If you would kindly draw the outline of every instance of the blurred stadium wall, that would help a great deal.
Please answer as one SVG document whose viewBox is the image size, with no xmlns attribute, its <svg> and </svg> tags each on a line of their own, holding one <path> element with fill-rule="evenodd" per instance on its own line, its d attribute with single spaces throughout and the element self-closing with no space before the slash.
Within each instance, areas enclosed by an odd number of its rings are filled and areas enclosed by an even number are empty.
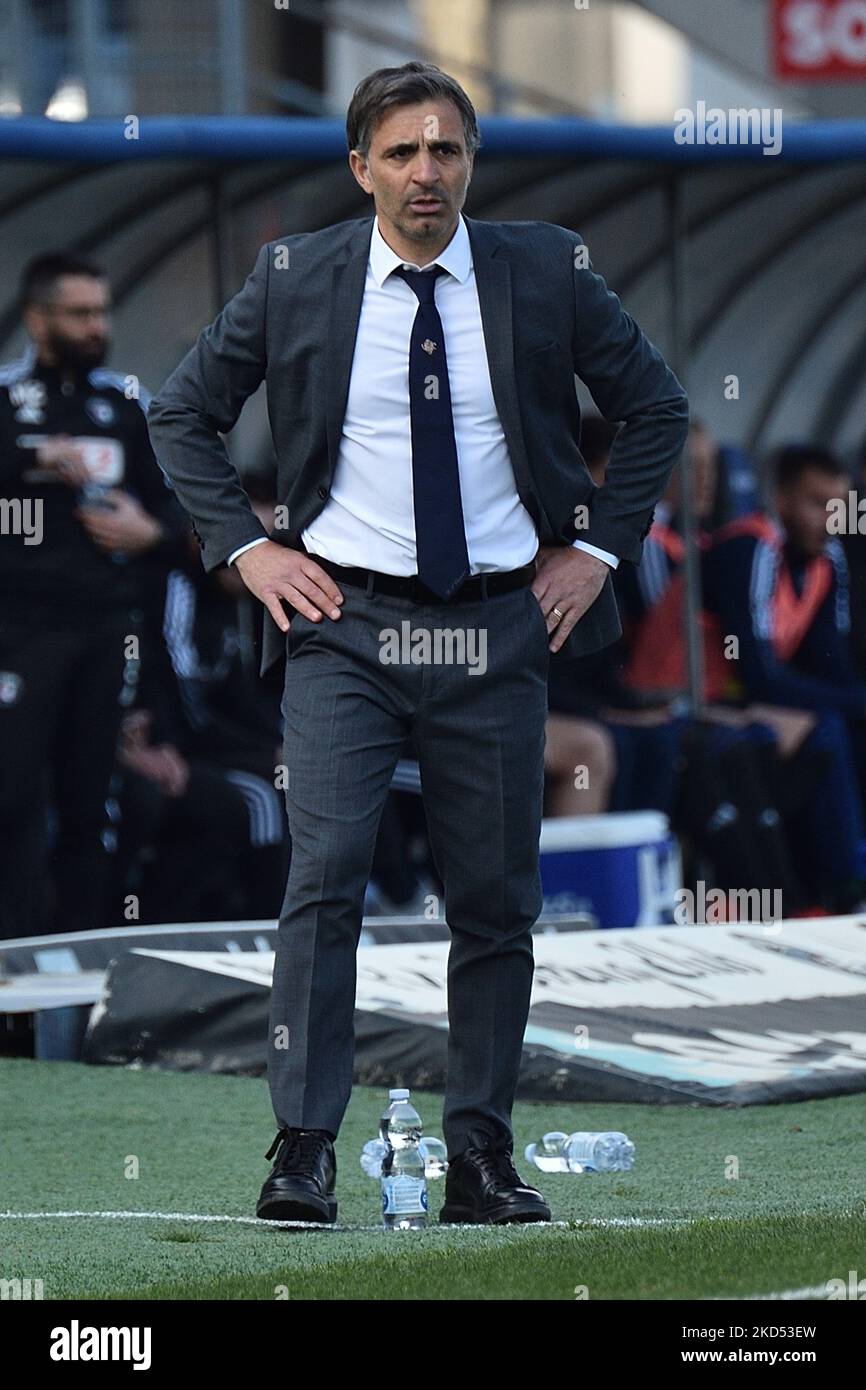
<svg viewBox="0 0 866 1390">
<path fill-rule="evenodd" d="M 672 110 L 701 96 L 712 104 L 783 102 L 790 117 L 862 115 L 863 85 L 838 81 L 780 82 L 774 71 L 770 0 L 587 0 L 376 0 L 166 0 L 0 0 L 0 112 L 72 119 L 124 114 L 339 113 L 360 76 L 376 67 L 420 56 L 448 67 L 467 87 L 480 111 L 504 114 L 584 114 L 606 119 L 639 122 L 667 121 Z"/>
</svg>

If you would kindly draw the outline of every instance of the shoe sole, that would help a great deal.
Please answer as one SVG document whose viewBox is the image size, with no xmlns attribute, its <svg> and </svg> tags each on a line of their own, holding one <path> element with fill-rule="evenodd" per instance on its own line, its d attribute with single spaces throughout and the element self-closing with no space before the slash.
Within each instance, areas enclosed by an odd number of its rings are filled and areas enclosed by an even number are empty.
<svg viewBox="0 0 866 1390">
<path fill-rule="evenodd" d="M 337 1213 L 337 1199 L 331 1196 L 322 1205 L 315 1205 L 309 1200 L 286 1197 L 270 1199 L 257 1204 L 256 1216 L 261 1219 L 281 1221 L 302 1221 L 329 1224 L 335 1222 Z"/>
<path fill-rule="evenodd" d="M 529 1223 L 534 1222 L 550 1222 L 552 1218 L 548 1208 L 511 1206 L 494 1208 L 481 1215 L 475 1208 L 446 1204 L 441 1210 L 439 1218 L 440 1223 L 449 1224 L 503 1224 L 515 1222 Z"/>
</svg>

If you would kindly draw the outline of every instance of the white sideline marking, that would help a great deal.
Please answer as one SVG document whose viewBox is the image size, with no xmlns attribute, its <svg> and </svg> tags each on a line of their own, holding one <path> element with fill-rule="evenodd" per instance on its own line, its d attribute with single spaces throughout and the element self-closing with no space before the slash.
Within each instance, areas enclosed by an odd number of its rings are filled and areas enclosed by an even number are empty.
<svg viewBox="0 0 866 1390">
<path fill-rule="evenodd" d="M 45 1212 L 0 1212 L 0 1219 L 21 1220 L 35 1220 L 81 1218 L 133 1220 L 159 1220 L 192 1223 L 218 1223 L 249 1224 L 255 1226 L 295 1227 L 329 1231 L 383 1231 L 382 1225 L 369 1226 L 295 1221 L 280 1221 L 249 1216 L 202 1214 L 175 1212 L 61 1210 Z M 577 1230 L 587 1226 L 606 1228 L 674 1227 L 692 1224 L 687 1218 L 651 1218 L 624 1217 L 620 1218 L 587 1218 L 581 1221 Z M 490 1230 L 489 1224 L 447 1223 L 433 1222 L 427 1229 Z M 568 1228 L 572 1223 L 560 1220 L 551 1222 L 517 1223 L 524 1229 Z"/>
<path fill-rule="evenodd" d="M 788 1290 L 747 1296 L 747 1301 L 782 1300 L 828 1299 L 828 1292 L 827 1283 L 820 1285 L 810 1286 L 795 1290 Z"/>
<path fill-rule="evenodd" d="M 707 1296 L 703 1301 L 798 1301 L 812 1299 L 828 1300 L 829 1296 L 827 1286 L 830 1281 L 820 1285 L 807 1286 L 797 1289 L 754 1294 L 750 1295 L 730 1294 Z"/>
</svg>

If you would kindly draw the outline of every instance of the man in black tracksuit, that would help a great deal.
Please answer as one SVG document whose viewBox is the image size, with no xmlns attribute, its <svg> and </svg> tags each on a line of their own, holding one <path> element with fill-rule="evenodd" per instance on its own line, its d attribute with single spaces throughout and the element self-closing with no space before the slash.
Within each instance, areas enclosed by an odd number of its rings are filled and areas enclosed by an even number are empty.
<svg viewBox="0 0 866 1390">
<path fill-rule="evenodd" d="M 22 358 L 0 369 L 0 937 L 99 927 L 106 842 L 106 802 L 122 708 L 119 701 L 125 673 L 133 672 L 146 611 L 160 604 L 166 569 L 186 531 L 187 522 L 151 451 L 145 416 L 147 401 L 134 379 L 102 370 L 109 343 L 109 290 L 103 271 L 80 257 L 58 254 L 32 260 L 22 276 L 21 308 L 31 342 Z M 50 874 L 43 872 L 47 844 L 54 848 Z"/>
</svg>

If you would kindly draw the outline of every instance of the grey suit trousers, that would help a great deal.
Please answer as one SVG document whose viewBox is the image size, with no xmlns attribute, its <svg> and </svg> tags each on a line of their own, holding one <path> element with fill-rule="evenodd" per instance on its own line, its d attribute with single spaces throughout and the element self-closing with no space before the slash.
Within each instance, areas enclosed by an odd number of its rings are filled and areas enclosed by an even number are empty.
<svg viewBox="0 0 866 1390">
<path fill-rule="evenodd" d="M 338 1131 L 352 1090 L 357 945 L 379 822 L 392 775 L 410 731 L 415 745 L 434 860 L 445 890 L 445 915 L 451 934 L 448 963 L 448 1069 L 442 1132 L 451 1157 L 481 1136 L 512 1145 L 511 1115 L 528 1012 L 534 964 L 531 931 L 542 906 L 538 853 L 541 821 L 549 640 L 542 610 L 529 586 L 463 603 L 424 604 L 337 581 L 344 597 L 339 620 L 293 617 L 287 640 L 284 753 L 292 858 L 279 926 L 271 1006 L 268 1078 L 277 1125 Z M 445 630 L 463 633 L 473 659 L 455 663 L 443 657 L 447 636 L 436 660 L 413 661 L 405 644 L 398 661 L 383 660 L 383 634 L 396 632 L 415 640 L 423 629 L 434 639 Z"/>
</svg>

